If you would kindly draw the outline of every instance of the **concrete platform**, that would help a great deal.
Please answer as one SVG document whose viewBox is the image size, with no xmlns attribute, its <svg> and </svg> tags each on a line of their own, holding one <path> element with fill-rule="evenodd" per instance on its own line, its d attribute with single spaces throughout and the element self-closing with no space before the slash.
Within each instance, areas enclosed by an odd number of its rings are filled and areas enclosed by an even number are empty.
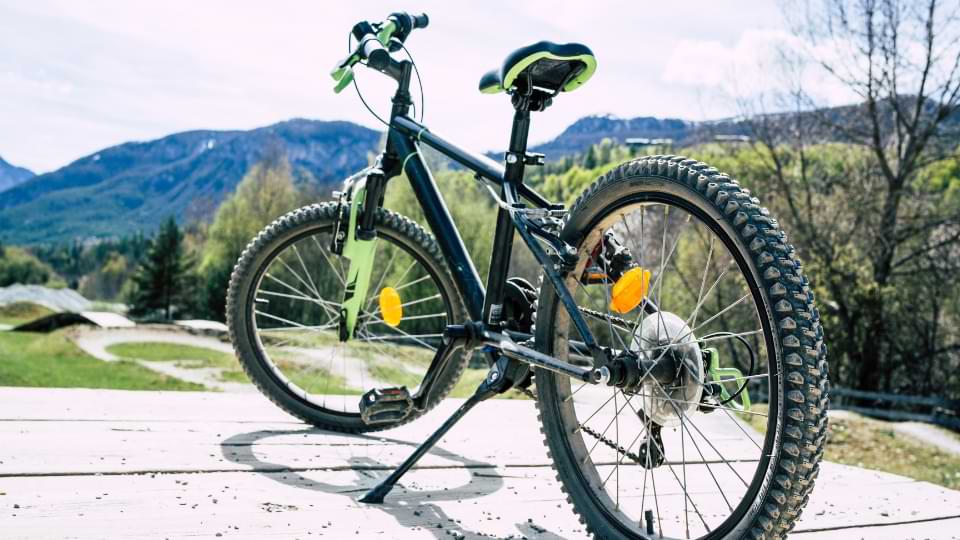
<svg viewBox="0 0 960 540">
<path fill-rule="evenodd" d="M 532 402 L 497 400 L 478 406 L 406 479 L 382 506 L 361 505 L 354 500 L 402 459 L 460 402 L 452 400 L 414 424 L 372 436 L 347 436 L 313 430 L 283 413 L 258 394 L 139 392 L 0 388 L 0 538 L 347 538 L 496 538 L 579 539 L 587 537 L 559 490 L 540 438 Z M 893 475 L 827 463 L 794 538 L 955 538 L 960 536 L 960 492 Z M 497 414 L 512 419 L 499 436 L 487 438 Z"/>
</svg>

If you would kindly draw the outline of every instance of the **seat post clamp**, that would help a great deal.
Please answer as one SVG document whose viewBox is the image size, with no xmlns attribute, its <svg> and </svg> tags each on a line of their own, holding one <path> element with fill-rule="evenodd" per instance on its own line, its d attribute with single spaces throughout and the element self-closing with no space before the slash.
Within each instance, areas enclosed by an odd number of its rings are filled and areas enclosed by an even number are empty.
<svg viewBox="0 0 960 540">
<path fill-rule="evenodd" d="M 545 155 L 540 153 L 535 153 L 529 152 L 522 154 L 515 152 L 508 152 L 505 153 L 505 162 L 508 164 L 514 164 L 521 160 L 526 165 L 539 166 L 543 166 L 545 162 Z"/>
</svg>

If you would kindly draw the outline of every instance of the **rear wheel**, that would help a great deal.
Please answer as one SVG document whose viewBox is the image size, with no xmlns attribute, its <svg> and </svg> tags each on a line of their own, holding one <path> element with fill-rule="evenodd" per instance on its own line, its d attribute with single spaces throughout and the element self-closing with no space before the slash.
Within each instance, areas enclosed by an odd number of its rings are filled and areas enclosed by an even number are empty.
<svg viewBox="0 0 960 540">
<path fill-rule="evenodd" d="M 345 223 L 347 210 L 331 203 L 304 207 L 279 218 L 256 237 L 245 250 L 233 272 L 228 293 L 227 316 L 231 339 L 244 370 L 265 395 L 286 411 L 318 427 L 340 431 L 363 432 L 395 427 L 398 423 L 366 424 L 361 420 L 358 404 L 360 396 L 372 388 L 407 386 L 413 394 L 440 346 L 443 331 L 448 324 L 463 323 L 465 310 L 434 239 L 413 221 L 380 208 L 374 218 L 378 236 L 368 297 L 364 299 L 353 339 L 339 341 L 339 312 L 350 261 L 330 251 L 336 211 Z M 466 357 L 456 352 L 438 378 L 427 407 L 436 404 L 450 391 L 465 368 Z M 380 313 L 379 294 L 389 287 L 400 297 L 402 316 L 397 325 L 386 323 L 394 318 Z M 413 412 L 402 421 L 407 423 L 420 415 Z"/>
<path fill-rule="evenodd" d="M 621 165 L 591 186 L 573 206 L 563 236 L 581 252 L 581 266 L 565 280 L 600 345 L 616 350 L 629 350 L 652 359 L 679 358 L 670 383 L 649 377 L 629 388 L 583 384 L 541 369 L 535 373 L 537 397 L 544 434 L 562 485 L 583 522 L 600 538 L 773 538 L 785 535 L 793 526 L 808 498 L 822 453 L 826 424 L 827 365 L 818 314 L 797 258 L 775 220 L 735 181 L 702 163 L 675 156 L 652 156 Z M 648 296 L 660 310 L 646 316 L 639 307 L 625 314 L 611 310 L 611 280 L 589 283 L 576 275 L 586 267 L 608 272 L 603 238 L 610 233 L 629 249 L 635 262 L 653 273 Z M 536 342 L 542 351 L 562 358 L 569 356 L 570 341 L 581 340 L 551 286 L 544 284 L 537 312 Z M 723 367 L 740 369 L 741 377 L 722 379 L 726 394 L 708 383 L 711 353 Z M 748 408 L 744 395 L 753 396 L 754 405 Z"/>
</svg>

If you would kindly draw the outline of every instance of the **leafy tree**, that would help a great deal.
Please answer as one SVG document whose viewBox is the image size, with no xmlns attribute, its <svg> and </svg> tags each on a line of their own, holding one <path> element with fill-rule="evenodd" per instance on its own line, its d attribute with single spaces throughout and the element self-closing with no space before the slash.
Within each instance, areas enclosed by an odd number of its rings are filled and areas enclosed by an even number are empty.
<svg viewBox="0 0 960 540">
<path fill-rule="evenodd" d="M 200 272 L 203 279 L 203 312 L 209 319 L 224 320 L 226 292 L 233 267 L 245 247 L 261 229 L 280 216 L 296 208 L 298 201 L 298 194 L 293 182 L 291 167 L 284 157 L 272 157 L 267 160 L 253 166 L 238 186 L 234 194 L 227 198 L 217 211 L 215 218 L 209 229 Z"/>
<path fill-rule="evenodd" d="M 953 329 L 957 314 L 948 310 L 959 294 L 954 276 L 960 271 L 960 209 L 949 195 L 949 170 L 956 161 L 956 116 L 960 109 L 960 35 L 956 7 L 937 0 L 919 2 L 830 0 L 817 3 L 815 8 L 791 12 L 796 33 L 809 47 L 793 56 L 785 54 L 784 68 L 796 80 L 780 99 L 794 112 L 786 115 L 753 114 L 750 122 L 755 140 L 757 179 L 771 180 L 760 192 L 777 194 L 777 213 L 802 247 L 821 298 L 834 366 L 835 381 L 864 390 L 931 392 L 939 390 L 956 367 L 960 338 Z M 808 60 L 859 99 L 859 104 L 842 108 L 820 109 L 803 87 L 803 70 Z M 823 145 L 824 138 L 845 144 Z"/>
<path fill-rule="evenodd" d="M 34 284 L 55 287 L 64 287 L 63 281 L 50 266 L 42 262 L 26 250 L 22 248 L 7 245 L 0 254 L 0 288 L 15 284 Z"/>
<path fill-rule="evenodd" d="M 132 305 L 131 313 L 135 315 L 145 315 L 161 311 L 165 320 L 170 320 L 175 312 L 182 312 L 188 310 L 193 298 L 192 281 L 190 275 L 189 261 L 183 251 L 183 234 L 172 215 L 162 225 L 157 235 L 152 241 L 145 258 L 133 278 L 135 286 L 131 301 Z"/>
<path fill-rule="evenodd" d="M 132 273 L 132 269 L 126 257 L 116 252 L 112 252 L 100 268 L 93 272 L 84 276 L 80 282 L 79 292 L 84 296 L 91 299 L 114 300 L 120 297 L 122 289 Z"/>
</svg>

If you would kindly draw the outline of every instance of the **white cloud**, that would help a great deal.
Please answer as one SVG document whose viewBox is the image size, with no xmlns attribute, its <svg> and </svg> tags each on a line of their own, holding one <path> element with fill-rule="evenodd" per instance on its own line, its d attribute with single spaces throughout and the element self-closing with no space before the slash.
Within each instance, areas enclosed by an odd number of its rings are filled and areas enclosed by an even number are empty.
<svg viewBox="0 0 960 540">
<path fill-rule="evenodd" d="M 846 104 L 856 100 L 856 96 L 834 77 L 825 72 L 816 62 L 808 61 L 792 68 L 784 66 L 783 58 L 808 57 L 811 51 L 822 59 L 838 60 L 842 51 L 847 50 L 846 44 L 822 44 L 812 51 L 796 37 L 782 29 L 747 29 L 741 33 L 738 40 L 730 46 L 711 40 L 685 39 L 680 41 L 674 49 L 661 78 L 664 82 L 702 89 L 714 89 L 717 100 L 730 103 L 739 99 L 754 99 L 761 95 L 787 91 L 795 84 L 800 84 L 817 103 L 828 105 Z"/>
<path fill-rule="evenodd" d="M 378 0 L 361 4 L 324 2 L 273 3 L 221 0 L 200 2 L 175 0 L 159 3 L 69 0 L 0 1 L 0 153 L 6 160 L 46 172 L 106 146 L 192 129 L 247 129 L 294 117 L 349 120 L 378 128 L 351 90 L 334 96 L 328 72 L 336 59 L 345 54 L 347 32 L 358 19 L 376 20 L 396 9 L 395 3 Z M 696 62 L 696 44 L 678 36 L 709 35 L 717 51 L 736 51 L 746 29 L 783 27 L 774 4 L 737 0 L 720 4 L 695 2 L 651 3 L 557 0 L 547 4 L 492 0 L 481 7 L 434 0 L 410 3 L 403 8 L 430 13 L 431 27 L 414 35 L 408 44 L 420 67 L 426 89 L 426 122 L 436 131 L 466 147 L 484 151 L 506 146 L 512 110 L 504 97 L 480 95 L 475 88 L 482 72 L 497 66 L 511 49 L 543 39 L 584 42 L 595 51 L 600 65 L 593 81 L 570 95 L 560 96 L 550 110 L 533 118 L 531 141 L 546 141 L 583 115 L 612 112 L 621 116 L 645 115 L 713 118 L 734 112 L 730 105 L 713 99 L 718 90 L 705 76 L 699 85 L 678 75 L 668 82 L 657 78 L 679 57 Z M 390 82 L 365 71 L 358 76 L 369 102 L 382 114 L 389 110 Z"/>
</svg>

